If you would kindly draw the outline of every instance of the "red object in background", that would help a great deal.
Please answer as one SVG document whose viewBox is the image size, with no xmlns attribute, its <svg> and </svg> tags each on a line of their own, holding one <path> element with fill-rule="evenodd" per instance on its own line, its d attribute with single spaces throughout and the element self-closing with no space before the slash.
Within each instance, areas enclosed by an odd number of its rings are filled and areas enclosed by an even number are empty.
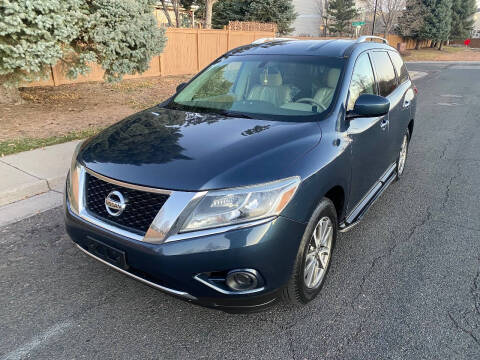
<svg viewBox="0 0 480 360">
<path fill-rule="evenodd" d="M 470 43 L 472 41 L 470 39 L 466 39 L 464 42 L 464 43 L 467 47 Z"/>
</svg>

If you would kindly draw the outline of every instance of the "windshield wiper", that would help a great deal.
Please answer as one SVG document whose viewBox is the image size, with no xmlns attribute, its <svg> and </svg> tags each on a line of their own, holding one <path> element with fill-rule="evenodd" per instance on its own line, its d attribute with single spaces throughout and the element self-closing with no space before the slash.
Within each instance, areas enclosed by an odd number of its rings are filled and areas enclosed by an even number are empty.
<svg viewBox="0 0 480 360">
<path fill-rule="evenodd" d="M 253 117 L 249 115 L 245 114 L 241 112 L 230 111 L 221 109 L 211 108 L 202 107 L 193 105 L 186 105 L 172 102 L 166 107 L 173 110 L 178 110 L 185 111 L 203 113 L 208 113 L 217 114 L 229 117 L 242 118 L 253 119 Z"/>
<path fill-rule="evenodd" d="M 240 118 L 253 119 L 253 117 L 249 115 L 245 114 L 241 112 L 227 111 L 219 111 L 218 113 L 225 116 L 230 117 Z"/>
</svg>

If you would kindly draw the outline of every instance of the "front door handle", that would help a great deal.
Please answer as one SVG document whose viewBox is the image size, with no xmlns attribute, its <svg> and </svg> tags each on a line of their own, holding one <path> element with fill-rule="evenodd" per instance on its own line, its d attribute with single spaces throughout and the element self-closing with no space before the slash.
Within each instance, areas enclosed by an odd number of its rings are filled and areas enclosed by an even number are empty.
<svg viewBox="0 0 480 360">
<path fill-rule="evenodd" d="M 386 129 L 389 123 L 389 120 L 387 119 L 383 119 L 380 124 L 381 129 L 384 130 Z"/>
</svg>

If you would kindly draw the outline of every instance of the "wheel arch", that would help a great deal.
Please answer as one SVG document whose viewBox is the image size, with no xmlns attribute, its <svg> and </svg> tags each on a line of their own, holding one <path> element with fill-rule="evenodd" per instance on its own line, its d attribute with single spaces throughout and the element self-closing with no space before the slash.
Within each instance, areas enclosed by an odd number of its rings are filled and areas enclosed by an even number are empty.
<svg viewBox="0 0 480 360">
<path fill-rule="evenodd" d="M 343 219 L 345 207 L 345 192 L 342 186 L 338 185 L 335 185 L 325 193 L 324 197 L 330 199 L 333 203 L 335 207 L 337 214 L 337 218 L 339 222 Z"/>
</svg>

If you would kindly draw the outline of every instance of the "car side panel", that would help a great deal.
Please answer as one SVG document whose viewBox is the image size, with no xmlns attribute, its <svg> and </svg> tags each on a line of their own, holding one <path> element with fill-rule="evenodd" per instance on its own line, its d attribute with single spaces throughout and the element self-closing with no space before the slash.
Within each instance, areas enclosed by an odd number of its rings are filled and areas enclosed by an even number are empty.
<svg viewBox="0 0 480 360">
<path fill-rule="evenodd" d="M 403 136 L 408 124 L 410 112 L 408 107 L 404 107 L 404 103 L 405 95 L 409 88 L 409 82 L 405 82 L 397 87 L 387 98 L 390 100 L 389 123 L 388 144 L 389 164 L 390 164 L 396 161 L 399 153 Z"/>
<path fill-rule="evenodd" d="M 348 204 L 349 185 L 351 176 L 350 157 L 351 159 L 350 139 L 344 134 L 336 132 L 334 128 L 328 129 L 328 125 L 334 125 L 334 121 L 327 122 L 323 124 L 321 144 L 314 148 L 299 159 L 295 165 L 304 180 L 298 190 L 294 197 L 282 214 L 284 216 L 300 222 L 307 223 L 310 217 L 318 203 L 325 195 L 330 190 L 335 187 L 341 187 L 344 193 L 344 204 Z"/>
</svg>

